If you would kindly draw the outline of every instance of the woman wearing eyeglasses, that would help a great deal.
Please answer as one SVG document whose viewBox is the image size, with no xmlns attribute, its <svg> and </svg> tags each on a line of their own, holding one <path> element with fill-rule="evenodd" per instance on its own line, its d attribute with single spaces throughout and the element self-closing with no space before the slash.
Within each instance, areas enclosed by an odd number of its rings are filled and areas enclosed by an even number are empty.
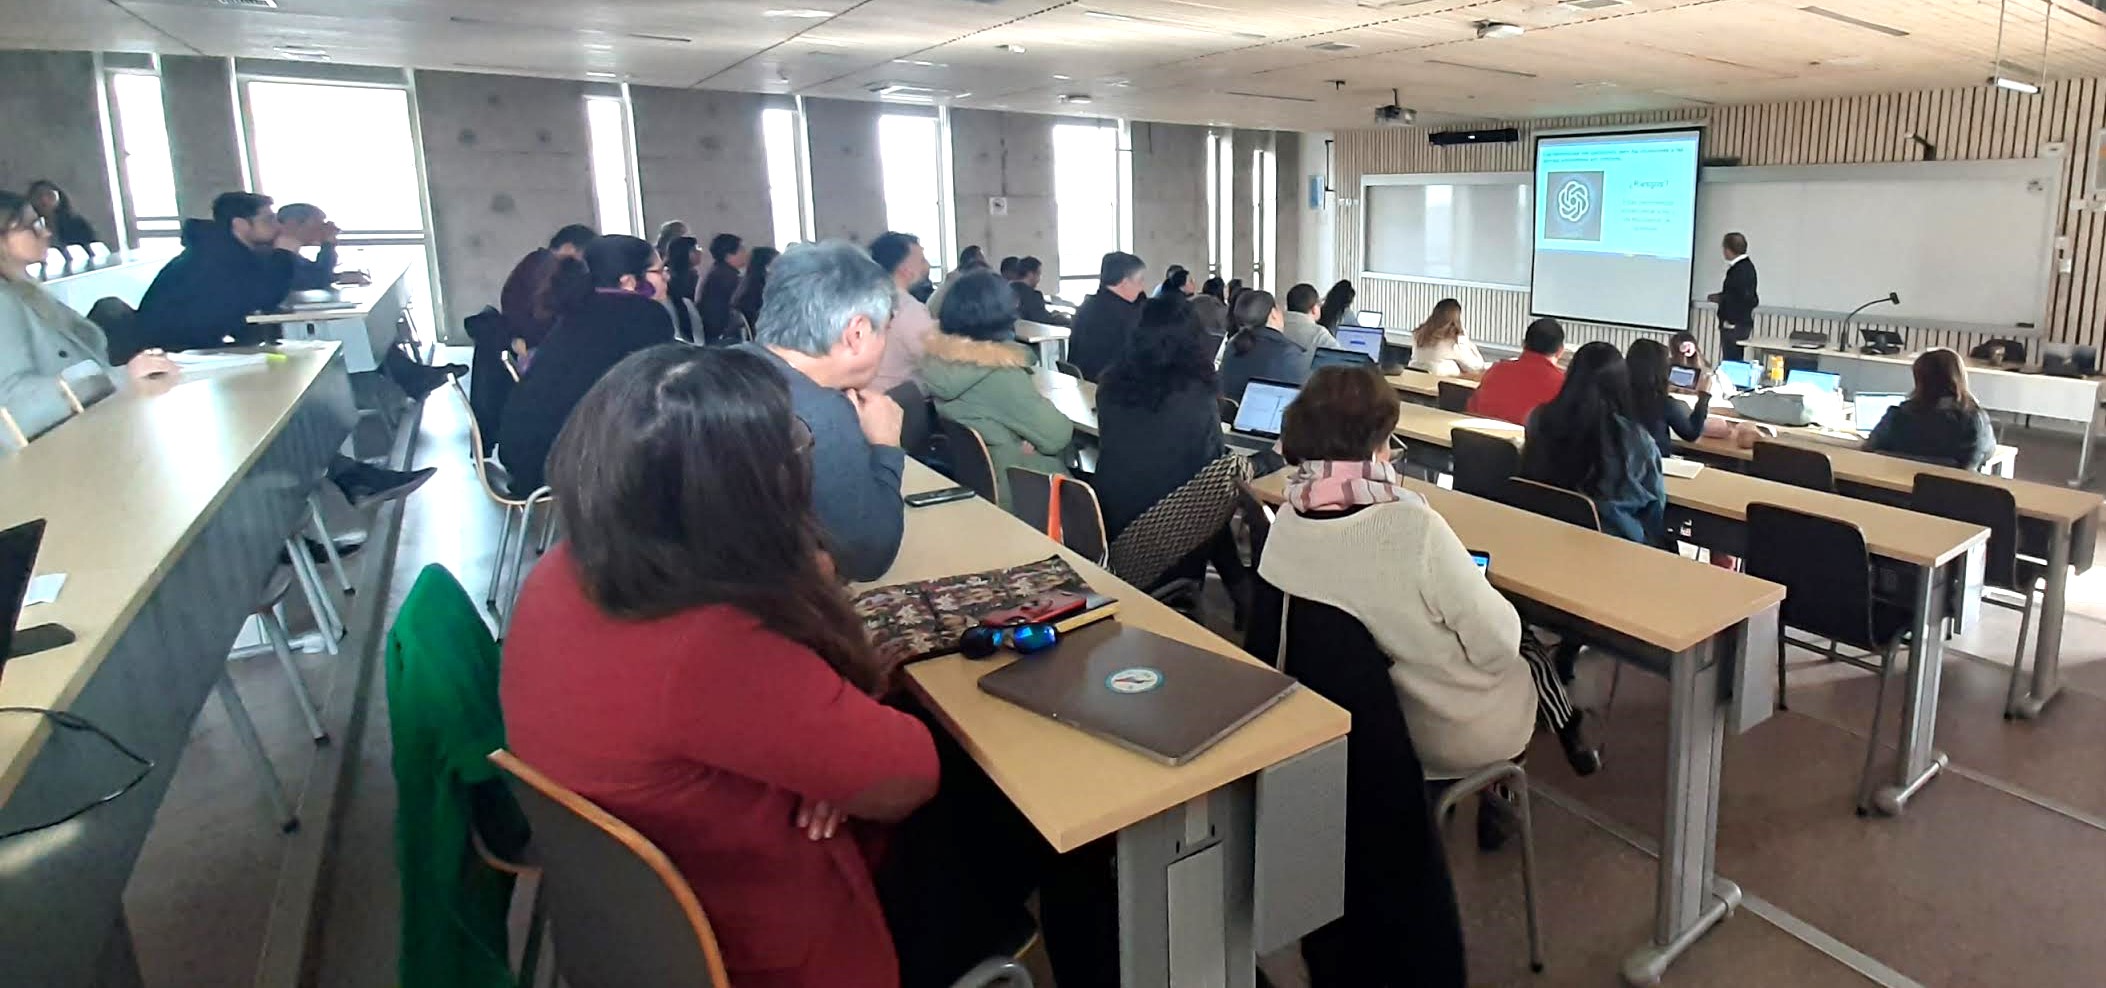
<svg viewBox="0 0 2106 988">
<path fill-rule="evenodd" d="M 668 277 L 663 261 L 650 243 L 627 235 L 600 236 L 585 247 L 583 260 L 561 259 L 548 289 L 558 321 L 525 368 L 524 376 L 507 401 L 498 434 L 498 455 L 511 477 L 513 494 L 525 497 L 544 483 L 544 461 L 575 406 L 607 371 L 629 354 L 674 339 L 674 319 L 662 300 L 667 293 Z"/>
<path fill-rule="evenodd" d="M 103 331 L 59 302 L 27 275 L 26 266 L 43 260 L 52 239 L 46 221 L 24 197 L 0 190 L 0 320 L 0 403 L 26 436 L 35 436 L 68 417 L 71 410 L 57 384 L 62 375 L 112 373 Z M 176 374 L 177 368 L 160 350 L 149 350 L 128 361 L 126 374 L 133 379 Z"/>
</svg>

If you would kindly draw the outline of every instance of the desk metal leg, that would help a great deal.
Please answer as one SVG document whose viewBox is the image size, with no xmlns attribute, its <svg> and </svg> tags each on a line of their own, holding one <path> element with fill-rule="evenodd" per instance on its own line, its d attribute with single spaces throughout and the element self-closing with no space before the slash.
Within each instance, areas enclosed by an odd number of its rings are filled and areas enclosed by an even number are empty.
<svg viewBox="0 0 2106 988">
<path fill-rule="evenodd" d="M 1957 576 L 1964 572 L 1966 556 L 1943 567 L 1925 567 L 1919 572 L 1914 592 L 1911 648 L 1895 784 L 1875 790 L 1872 803 L 1882 814 L 1899 816 L 1908 800 L 1948 765 L 1947 756 L 1935 750 L 1935 722 L 1942 670 L 1946 595 L 1943 579 L 1947 574 Z"/>
<path fill-rule="evenodd" d="M 1255 807 L 1255 780 L 1247 777 L 1120 831 L 1117 838 L 1121 969 L 1121 986 L 1130 988 L 1255 988 L 1256 962 L 1252 932 Z"/>
<path fill-rule="evenodd" d="M 2060 690 L 2059 663 L 2065 613 L 2067 585 L 2070 571 L 2070 547 L 2074 537 L 2073 527 L 2065 526 L 2056 532 L 2050 547 L 2034 667 L 2030 693 L 2019 700 L 2015 712 L 2026 719 L 2035 718 Z"/>
<path fill-rule="evenodd" d="M 2089 461 L 2092 451 L 2099 415 L 2099 408 L 2095 405 L 2086 423 L 2075 476 L 2067 486 L 2078 487 L 2085 483 L 2089 476 Z"/>
<path fill-rule="evenodd" d="M 1727 719 L 1727 699 L 1721 683 L 1730 633 L 1673 656 L 1670 661 L 1671 698 L 1665 808 L 1653 942 L 1627 956 L 1622 973 L 1628 983 L 1640 985 L 1658 985 L 1667 967 L 1713 925 L 1726 917 L 1741 901 L 1741 891 L 1735 884 L 1715 877 L 1715 847 L 1722 758 Z"/>
</svg>

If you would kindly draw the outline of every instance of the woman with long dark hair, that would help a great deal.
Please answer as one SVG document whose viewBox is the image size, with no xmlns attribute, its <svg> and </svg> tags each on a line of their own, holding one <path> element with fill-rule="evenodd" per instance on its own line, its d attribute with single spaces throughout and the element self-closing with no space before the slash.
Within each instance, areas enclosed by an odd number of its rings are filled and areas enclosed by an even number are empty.
<svg viewBox="0 0 2106 988">
<path fill-rule="evenodd" d="M 781 254 L 776 248 L 763 246 L 753 248 L 750 253 L 748 266 L 733 294 L 732 304 L 735 311 L 746 320 L 748 339 L 758 332 L 760 315 L 770 265 Z"/>
<path fill-rule="evenodd" d="M 523 497 L 542 485 L 548 453 L 575 406 L 607 371 L 629 354 L 675 338 L 674 316 L 661 300 L 666 293 L 666 271 L 653 245 L 633 236 L 611 235 L 596 238 L 585 247 L 582 259 L 561 258 L 546 292 L 557 322 L 525 368 L 525 374 L 505 404 L 499 431 L 499 455 L 510 476 L 513 492 Z"/>
<path fill-rule="evenodd" d="M 1348 280 L 1341 279 L 1326 292 L 1316 321 L 1328 330 L 1336 330 L 1356 300 L 1357 292 L 1353 284 Z"/>
<path fill-rule="evenodd" d="M 1631 344 L 1625 357 L 1632 388 L 1632 417 L 1653 439 L 1662 457 L 1674 455 L 1674 437 L 1694 442 L 1703 436 L 1712 396 L 1709 387 L 1710 371 L 1699 369 L 1694 389 L 1697 396 L 1693 407 L 1675 398 L 1670 381 L 1670 367 L 1674 365 L 1668 347 L 1651 338 L 1640 338 Z"/>
<path fill-rule="evenodd" d="M 1625 359 L 1612 343 L 1597 341 L 1581 347 L 1568 366 L 1563 385 L 1555 397 L 1531 413 L 1526 424 L 1521 473 L 1529 479 L 1581 493 L 1594 501 L 1605 532 L 1634 541 L 1660 545 L 1664 538 L 1665 489 L 1659 448 L 1635 418 L 1630 374 Z"/>
<path fill-rule="evenodd" d="M 536 565 L 521 593 L 503 661 L 500 690 L 509 746 L 521 759 L 635 827 L 666 853 L 708 907 L 733 982 L 779 986 L 896 985 L 899 967 L 861 839 L 876 825 L 900 822 L 936 793 L 939 771 L 934 739 L 915 717 L 879 703 L 891 680 L 835 577 L 810 505 L 810 434 L 792 413 L 787 385 L 764 357 L 741 350 L 662 346 L 628 356 L 587 393 L 549 459 L 565 539 Z"/>
<path fill-rule="evenodd" d="M 1864 443 L 1864 449 L 1977 470 L 1995 453 L 1996 439 L 1993 423 L 1969 391 L 1963 363 L 1955 351 L 1937 347 L 1918 355 L 1912 366 L 1914 388 L 1907 399 L 1887 412 Z"/>
<path fill-rule="evenodd" d="M 1213 338 L 1214 347 L 1212 352 L 1217 353 L 1228 335 L 1229 317 L 1229 308 L 1224 297 L 1225 285 L 1220 277 L 1212 277 L 1206 280 L 1198 292 L 1189 298 L 1192 310 L 1202 329 Z"/>
<path fill-rule="evenodd" d="M 1148 301 L 1125 354 L 1106 371 L 1097 390 L 1100 456 L 1094 480 L 1108 535 L 1115 538 L 1130 521 L 1191 478 L 1225 451 L 1218 407 L 1219 381 L 1213 360 L 1216 345 L 1201 326 L 1191 306 L 1179 297 L 1166 296 Z"/>
<path fill-rule="evenodd" d="M 76 212 L 68 194 L 54 182 L 41 179 L 31 183 L 26 191 L 26 196 L 34 210 L 45 222 L 53 246 L 63 249 L 77 246 L 84 249 L 101 239 L 94 227 Z"/>
<path fill-rule="evenodd" d="M 1314 352 L 1297 344 L 1283 333 L 1284 314 L 1271 293 L 1258 290 L 1244 292 L 1231 306 L 1230 319 L 1232 332 L 1220 365 L 1222 395 L 1240 403 L 1246 386 L 1252 378 L 1299 384 L 1309 375 Z"/>
<path fill-rule="evenodd" d="M 1413 357 L 1410 368 L 1442 376 L 1478 378 L 1489 365 L 1465 331 L 1462 322 L 1462 305 L 1457 299 L 1450 298 L 1439 301 L 1426 320 L 1413 330 Z"/>
</svg>

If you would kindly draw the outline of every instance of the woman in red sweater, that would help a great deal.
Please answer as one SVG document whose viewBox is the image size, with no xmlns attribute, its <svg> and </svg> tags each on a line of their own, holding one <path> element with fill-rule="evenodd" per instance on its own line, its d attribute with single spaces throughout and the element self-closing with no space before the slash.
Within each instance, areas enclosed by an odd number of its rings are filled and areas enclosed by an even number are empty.
<svg viewBox="0 0 2106 988">
<path fill-rule="evenodd" d="M 899 965 L 871 875 L 880 826 L 903 820 L 937 792 L 939 759 L 930 733 L 920 720 L 878 702 L 891 677 L 874 654 L 823 552 L 809 497 L 809 433 L 792 414 L 786 386 L 764 359 L 742 351 L 663 346 L 626 357 L 582 400 L 552 451 L 549 470 L 567 539 L 543 559 L 527 581 L 505 649 L 501 691 L 509 745 L 522 759 L 631 824 L 665 851 L 694 888 L 715 929 L 733 985 L 743 988 L 895 988 Z"/>
</svg>

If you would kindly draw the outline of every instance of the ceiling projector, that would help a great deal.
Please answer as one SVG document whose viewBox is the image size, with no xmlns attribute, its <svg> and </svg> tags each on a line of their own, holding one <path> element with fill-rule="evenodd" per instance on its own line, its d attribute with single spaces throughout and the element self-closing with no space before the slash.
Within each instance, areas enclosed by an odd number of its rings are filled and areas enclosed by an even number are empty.
<svg viewBox="0 0 2106 988">
<path fill-rule="evenodd" d="M 1398 90 L 1392 89 L 1393 103 L 1375 108 L 1374 119 L 1376 125 L 1382 127 L 1395 127 L 1408 126 L 1414 123 L 1416 118 L 1416 111 L 1401 105 Z"/>
</svg>

